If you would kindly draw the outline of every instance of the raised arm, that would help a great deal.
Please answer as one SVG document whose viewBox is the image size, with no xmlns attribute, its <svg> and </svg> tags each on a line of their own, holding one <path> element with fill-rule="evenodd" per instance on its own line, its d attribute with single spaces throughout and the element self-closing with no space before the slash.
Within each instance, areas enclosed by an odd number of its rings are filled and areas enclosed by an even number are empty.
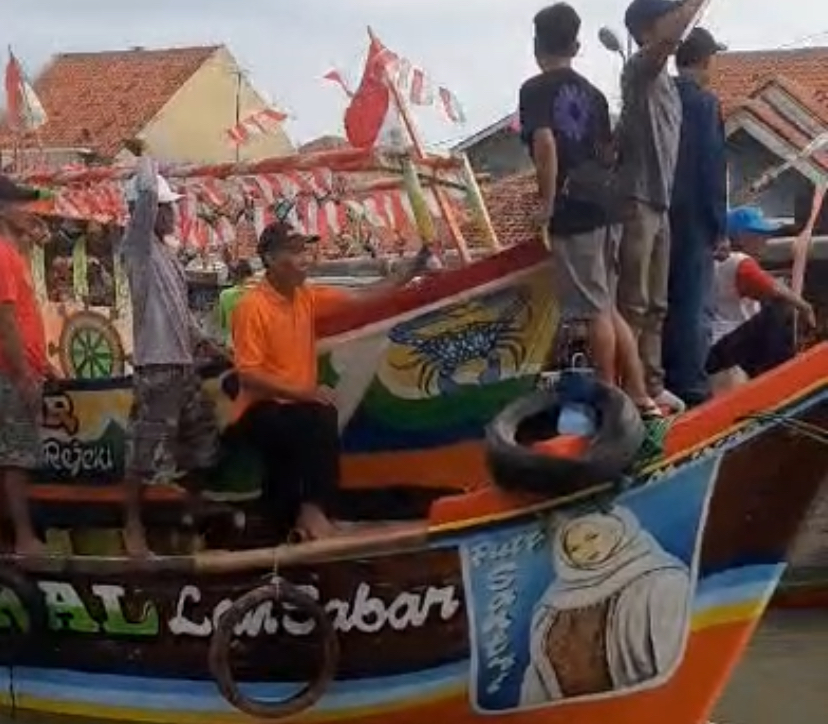
<svg viewBox="0 0 828 724">
<path fill-rule="evenodd" d="M 125 254 L 137 254 L 148 253 L 154 240 L 155 228 L 158 210 L 158 186 L 156 165 L 152 158 L 145 155 L 143 143 L 133 141 L 130 150 L 139 157 L 134 182 L 134 198 L 131 204 L 130 218 L 123 240 L 123 250 Z"/>
<path fill-rule="evenodd" d="M 710 0 L 684 0 L 673 9 L 655 21 L 652 34 L 653 40 L 643 45 L 640 51 L 631 58 L 625 70 L 625 75 L 630 82 L 646 82 L 658 76 L 664 68 L 670 56 L 674 54 L 686 33 Z"/>
</svg>

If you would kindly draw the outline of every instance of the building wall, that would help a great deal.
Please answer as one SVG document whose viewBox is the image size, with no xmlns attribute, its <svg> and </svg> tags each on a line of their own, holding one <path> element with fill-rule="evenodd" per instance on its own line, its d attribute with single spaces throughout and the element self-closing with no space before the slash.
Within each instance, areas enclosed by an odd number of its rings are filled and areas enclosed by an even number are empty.
<svg viewBox="0 0 828 724">
<path fill-rule="evenodd" d="M 466 151 L 473 169 L 479 173 L 490 173 L 495 180 L 518 172 L 526 171 L 532 167 L 532 162 L 518 135 L 511 131 L 501 131 L 490 136 Z"/>
<path fill-rule="evenodd" d="M 770 168 L 780 163 L 780 159 L 774 154 L 759 143 L 743 130 L 737 130 L 728 140 L 728 160 L 730 172 L 730 181 L 731 201 L 748 184 Z M 811 183 L 795 170 L 789 170 L 776 179 L 753 203 L 759 205 L 768 216 L 779 218 L 794 218 L 797 195 L 811 194 Z"/>
<path fill-rule="evenodd" d="M 238 64 L 230 53 L 223 47 L 213 55 L 182 87 L 148 125 L 142 134 L 154 155 L 167 161 L 183 163 L 218 163 L 235 161 L 236 151 L 226 138 L 225 131 L 235 125 Z M 256 160 L 293 153 L 294 147 L 284 132 L 278 131 L 272 134 L 262 135 L 240 148 L 240 160 Z M 240 96 L 241 118 L 265 108 L 266 104 L 248 81 L 243 77 Z"/>
</svg>

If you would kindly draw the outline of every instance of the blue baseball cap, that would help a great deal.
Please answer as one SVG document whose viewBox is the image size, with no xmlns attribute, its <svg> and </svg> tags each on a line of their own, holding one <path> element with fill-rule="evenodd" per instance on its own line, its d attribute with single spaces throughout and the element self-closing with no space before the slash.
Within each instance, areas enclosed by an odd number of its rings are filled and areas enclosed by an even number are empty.
<svg viewBox="0 0 828 724">
<path fill-rule="evenodd" d="M 663 16 L 677 8 L 679 3 L 672 0 L 634 0 L 628 7 L 625 14 L 625 25 L 628 31 L 634 38 L 643 30 Z"/>
<path fill-rule="evenodd" d="M 752 206 L 741 206 L 730 210 L 727 217 L 727 230 L 729 236 L 734 237 L 747 233 L 770 235 L 779 230 L 783 225 L 771 221 L 766 218 L 760 208 Z"/>
</svg>

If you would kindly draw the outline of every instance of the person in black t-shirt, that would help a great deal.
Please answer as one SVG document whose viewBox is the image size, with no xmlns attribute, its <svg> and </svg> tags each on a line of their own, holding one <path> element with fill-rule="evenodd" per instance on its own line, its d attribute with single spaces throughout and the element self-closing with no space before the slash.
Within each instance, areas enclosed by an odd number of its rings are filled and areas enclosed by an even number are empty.
<svg viewBox="0 0 828 724">
<path fill-rule="evenodd" d="M 643 412 L 649 415 L 659 414 L 658 408 L 646 392 L 643 371 L 636 344 L 630 329 L 615 308 L 613 280 L 618 252 L 609 229 L 610 218 L 605 206 L 581 193 L 575 194 L 569 182 L 575 170 L 590 167 L 593 173 L 611 160 L 612 139 L 608 102 L 600 91 L 572 68 L 572 60 L 579 51 L 580 16 L 569 4 L 559 3 L 541 10 L 534 18 L 536 59 L 541 73 L 527 80 L 520 89 L 519 110 L 522 136 L 535 163 L 540 199 L 539 223 L 549 229 L 552 241 L 556 289 L 565 316 L 588 319 L 589 339 L 594 365 L 599 378 L 613 385 L 619 375 L 625 389 Z"/>
</svg>

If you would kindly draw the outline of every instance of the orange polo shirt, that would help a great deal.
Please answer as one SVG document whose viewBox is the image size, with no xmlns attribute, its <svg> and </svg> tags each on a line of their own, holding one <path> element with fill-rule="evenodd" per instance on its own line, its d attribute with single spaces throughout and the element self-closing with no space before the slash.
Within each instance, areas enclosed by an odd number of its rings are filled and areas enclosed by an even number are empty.
<svg viewBox="0 0 828 724">
<path fill-rule="evenodd" d="M 335 288 L 305 284 L 296 291 L 291 299 L 281 295 L 265 279 L 245 294 L 234 311 L 232 329 L 235 365 L 239 372 L 258 371 L 269 375 L 278 383 L 293 389 L 314 390 L 318 385 L 316 321 L 351 298 L 347 291 Z M 239 417 L 257 399 L 243 389 L 236 404 L 236 413 Z"/>
</svg>

